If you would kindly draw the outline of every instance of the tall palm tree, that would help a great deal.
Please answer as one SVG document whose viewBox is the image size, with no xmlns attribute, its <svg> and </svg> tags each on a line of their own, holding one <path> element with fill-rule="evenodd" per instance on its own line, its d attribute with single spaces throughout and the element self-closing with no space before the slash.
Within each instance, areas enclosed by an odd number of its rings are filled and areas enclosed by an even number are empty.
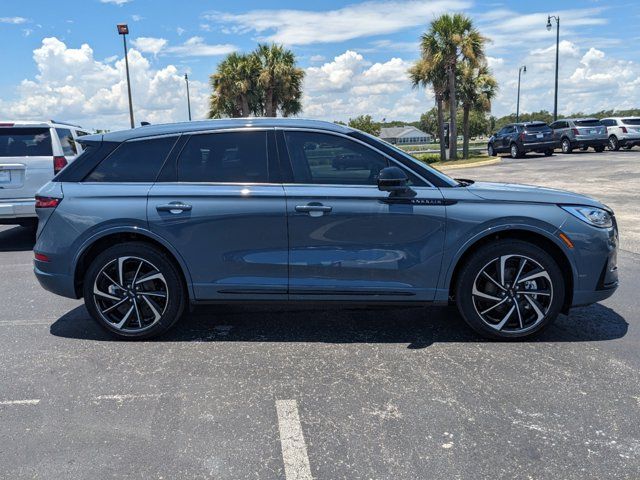
<svg viewBox="0 0 640 480">
<path fill-rule="evenodd" d="M 213 91 L 210 100 L 209 118 L 218 118 L 223 116 L 238 117 L 246 117 L 253 113 L 255 108 L 255 98 L 257 91 L 257 80 L 259 72 L 259 64 L 254 56 L 235 53 L 231 53 L 218 65 L 217 70 L 210 78 Z"/>
<path fill-rule="evenodd" d="M 463 109 L 463 158 L 468 158 L 469 154 L 469 115 L 471 110 L 476 110 L 484 113 L 491 110 L 491 102 L 497 93 L 498 87 L 496 79 L 492 76 L 491 72 L 486 63 L 482 62 L 476 67 L 466 62 L 460 64 L 458 76 L 458 87 L 459 99 Z"/>
<path fill-rule="evenodd" d="M 432 63 L 439 63 L 444 65 L 447 73 L 450 113 L 450 159 L 457 159 L 457 136 L 456 113 L 457 106 L 456 81 L 457 65 L 459 61 L 465 61 L 476 66 L 484 57 L 484 47 L 486 40 L 473 25 L 472 19 L 462 14 L 444 14 L 432 21 L 429 30 L 421 36 L 421 42 L 422 58 Z"/>
<path fill-rule="evenodd" d="M 304 76 L 304 71 L 296 66 L 295 56 L 291 50 L 287 50 L 282 46 L 273 44 L 269 45 L 260 44 L 253 54 L 259 66 L 259 71 L 257 79 L 257 83 L 262 92 L 263 108 L 263 115 L 269 117 L 276 117 L 278 110 L 285 116 L 294 115 L 300 112 L 302 108 L 300 100 L 302 93 L 302 83 Z"/>
<path fill-rule="evenodd" d="M 445 69 L 440 59 L 431 57 L 429 58 L 421 58 L 409 69 L 408 74 L 414 88 L 431 86 L 433 88 L 437 110 L 438 132 L 440 147 L 440 157 L 443 162 L 446 158 L 446 154 L 444 134 L 444 105 L 447 95 L 447 78 Z"/>
</svg>

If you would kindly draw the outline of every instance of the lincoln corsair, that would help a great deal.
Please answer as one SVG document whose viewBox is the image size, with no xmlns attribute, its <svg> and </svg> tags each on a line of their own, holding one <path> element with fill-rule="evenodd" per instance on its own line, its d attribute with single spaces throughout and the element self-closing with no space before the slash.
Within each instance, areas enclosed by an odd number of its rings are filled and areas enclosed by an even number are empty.
<svg viewBox="0 0 640 480">
<path fill-rule="evenodd" d="M 121 337 L 148 338 L 166 331 L 193 305 L 209 303 L 282 302 L 456 305 L 467 323 L 480 334 L 495 339 L 522 338 L 540 331 L 570 307 L 598 302 L 612 295 L 618 284 L 616 261 L 618 234 L 613 211 L 592 198 L 568 192 L 524 185 L 485 183 L 452 179 L 375 137 L 338 124 L 298 119 L 234 119 L 151 126 L 79 138 L 85 152 L 39 191 L 36 201 L 39 224 L 34 252 L 35 273 L 43 288 L 69 298 L 83 298 L 90 314 L 100 325 Z M 337 158 L 359 159 L 347 163 L 348 168 L 335 168 Z"/>
</svg>

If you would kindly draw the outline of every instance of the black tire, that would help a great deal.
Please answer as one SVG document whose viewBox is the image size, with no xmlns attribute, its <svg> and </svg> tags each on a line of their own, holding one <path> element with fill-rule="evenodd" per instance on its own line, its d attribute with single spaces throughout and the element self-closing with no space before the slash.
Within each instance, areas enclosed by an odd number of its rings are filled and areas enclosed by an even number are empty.
<svg viewBox="0 0 640 480">
<path fill-rule="evenodd" d="M 489 143 L 487 148 L 487 152 L 489 157 L 493 157 L 497 156 L 497 155 L 494 148 L 492 143 Z"/>
<path fill-rule="evenodd" d="M 520 147 L 515 143 L 511 143 L 510 148 L 510 152 L 511 158 L 519 158 L 523 156 L 523 153 Z"/>
<path fill-rule="evenodd" d="M 573 149 L 573 148 L 569 139 L 568 138 L 564 138 L 561 143 L 561 147 L 562 151 L 564 154 L 568 154 L 572 153 Z"/>
<path fill-rule="evenodd" d="M 97 323 L 110 332 L 123 339 L 146 339 L 160 335 L 172 327 L 182 315 L 187 299 L 186 291 L 178 268 L 165 254 L 149 244 L 141 242 L 131 242 L 115 245 L 105 250 L 95 257 L 86 272 L 83 289 L 86 308 Z M 138 327 L 132 327 L 134 316 L 130 315 L 131 320 L 125 320 L 123 326 L 118 328 L 112 316 L 123 314 L 133 308 L 137 316 Z M 124 258 L 121 279 L 117 276 L 119 258 Z M 132 272 L 138 263 L 146 267 L 138 267 L 133 279 L 127 267 L 132 266 Z M 113 275 L 107 276 L 113 267 L 117 268 L 116 280 L 112 282 Z M 144 278 L 154 276 L 156 271 L 161 274 L 160 279 L 152 279 L 145 282 Z M 119 302 L 124 302 L 121 306 L 106 312 L 113 305 Z M 104 302 L 111 302 L 105 309 L 101 311 Z M 104 292 L 113 297 L 113 299 L 105 298 Z M 100 296 L 94 293 L 95 288 L 100 291 Z M 145 315 L 153 318 L 146 322 Z M 104 284 L 112 285 L 105 290 Z M 125 288 L 117 287 L 121 284 Z M 107 275 L 102 274 L 103 269 Z M 163 292 L 165 297 L 160 297 Z"/>
<path fill-rule="evenodd" d="M 604 151 L 605 147 L 603 146 L 598 146 L 594 147 L 595 152 L 596 152 L 600 153 Z"/>
<path fill-rule="evenodd" d="M 507 239 L 497 241 L 480 248 L 469 257 L 458 273 L 455 288 L 456 303 L 460 313 L 471 328 L 484 337 L 491 339 L 522 339 L 538 333 L 544 329 L 556 319 L 564 303 L 565 287 L 562 272 L 553 257 L 537 246 L 524 241 Z M 549 275 L 534 280 L 542 285 L 549 283 L 546 291 L 552 293 L 547 296 L 529 294 L 525 295 L 517 293 L 517 287 L 501 290 L 494 286 L 496 298 L 501 298 L 502 305 L 498 304 L 491 314 L 503 317 L 503 310 L 510 311 L 510 306 L 513 311 L 506 324 L 499 330 L 499 322 L 492 327 L 481 315 L 477 306 L 479 302 L 493 302 L 482 297 L 480 289 L 492 285 L 481 273 L 505 256 L 510 256 L 505 263 L 505 285 L 509 285 L 509 278 L 515 280 L 517 265 L 512 264 L 516 261 L 520 262 L 522 257 L 526 257 L 525 265 L 520 278 L 525 279 L 534 274 L 528 270 L 527 262 L 535 269 L 539 266 Z M 525 319 L 533 313 L 536 317 L 535 321 L 528 323 L 521 323 L 521 318 Z M 540 316 L 529 299 L 533 301 L 544 316 Z M 520 288 L 527 289 L 531 279 Z M 484 287 L 475 284 L 482 281 L 486 282 Z M 547 306 L 537 301 L 548 302 Z M 483 315 L 488 310 L 482 310 Z M 534 288 L 539 288 L 536 283 Z"/>
<path fill-rule="evenodd" d="M 617 151 L 620 149 L 620 145 L 618 140 L 616 136 L 612 134 L 609 138 L 609 144 L 608 146 L 609 150 L 613 151 Z"/>
<path fill-rule="evenodd" d="M 554 152 L 553 150 L 549 149 L 550 150 L 545 150 L 544 153 L 545 156 L 552 156 Z"/>
</svg>

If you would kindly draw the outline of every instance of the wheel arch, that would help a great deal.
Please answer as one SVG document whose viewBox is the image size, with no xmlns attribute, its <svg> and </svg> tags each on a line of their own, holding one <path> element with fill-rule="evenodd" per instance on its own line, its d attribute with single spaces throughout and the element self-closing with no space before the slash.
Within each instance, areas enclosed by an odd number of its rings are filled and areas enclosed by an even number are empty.
<svg viewBox="0 0 640 480">
<path fill-rule="evenodd" d="M 79 250 L 74 260 L 73 273 L 74 288 L 77 298 L 82 298 L 84 276 L 93 258 L 107 248 L 117 244 L 128 242 L 137 242 L 146 243 L 153 246 L 164 253 L 170 261 L 174 263 L 177 268 L 185 288 L 190 298 L 194 298 L 190 273 L 183 258 L 165 240 L 149 231 L 138 228 L 126 228 L 122 229 L 109 229 L 93 236 L 85 242 Z"/>
<path fill-rule="evenodd" d="M 572 263 L 558 240 L 547 235 L 538 230 L 530 230 L 521 228 L 487 232 L 475 238 L 464 246 L 457 254 L 449 270 L 450 274 L 446 284 L 449 294 L 450 303 L 455 300 L 457 279 L 462 266 L 474 253 L 484 246 L 498 240 L 512 239 L 528 242 L 541 248 L 551 255 L 558 264 L 561 270 L 565 284 L 565 295 L 562 310 L 565 314 L 572 304 L 573 296 L 573 291 L 576 273 Z"/>
</svg>

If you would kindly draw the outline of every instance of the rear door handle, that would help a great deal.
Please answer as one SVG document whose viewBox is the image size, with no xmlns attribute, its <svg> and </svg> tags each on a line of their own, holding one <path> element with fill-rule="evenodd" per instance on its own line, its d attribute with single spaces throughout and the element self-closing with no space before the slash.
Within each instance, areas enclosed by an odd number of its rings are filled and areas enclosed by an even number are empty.
<svg viewBox="0 0 640 480">
<path fill-rule="evenodd" d="M 156 210 L 160 212 L 169 212 L 174 214 L 178 214 L 186 211 L 190 211 L 192 208 L 192 206 L 181 202 L 169 202 L 171 203 L 156 206 Z"/>
</svg>

